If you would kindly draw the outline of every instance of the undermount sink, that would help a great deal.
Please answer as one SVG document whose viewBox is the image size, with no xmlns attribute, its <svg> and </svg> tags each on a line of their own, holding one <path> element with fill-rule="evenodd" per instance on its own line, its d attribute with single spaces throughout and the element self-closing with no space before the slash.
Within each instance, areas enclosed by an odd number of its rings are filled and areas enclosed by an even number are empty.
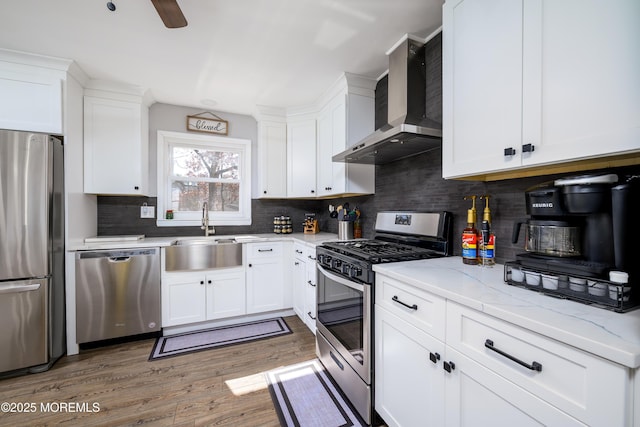
<svg viewBox="0 0 640 427">
<path fill-rule="evenodd" d="M 242 265 L 242 251 L 243 245 L 239 244 L 234 238 L 209 238 L 203 238 L 191 239 L 187 238 L 174 241 L 171 245 L 165 248 L 165 271 L 190 271 L 215 269 L 233 267 Z"/>
</svg>

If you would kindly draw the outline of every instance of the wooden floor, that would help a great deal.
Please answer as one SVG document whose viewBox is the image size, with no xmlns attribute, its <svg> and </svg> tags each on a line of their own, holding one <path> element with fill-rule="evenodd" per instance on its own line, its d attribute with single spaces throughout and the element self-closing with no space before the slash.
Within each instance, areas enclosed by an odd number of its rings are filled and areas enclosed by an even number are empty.
<svg viewBox="0 0 640 427">
<path fill-rule="evenodd" d="M 79 355 L 63 357 L 47 372 L 0 380 L 0 402 L 9 402 L 17 406 L 27 404 L 27 410 L 36 409 L 31 413 L 12 413 L 0 412 L 0 425 L 24 426 L 47 425 L 166 425 L 189 426 L 211 425 L 222 426 L 279 426 L 278 419 L 262 373 L 275 368 L 313 359 L 315 355 L 315 337 L 296 316 L 285 318 L 294 333 L 283 336 L 149 362 L 148 358 L 154 343 L 153 339 L 139 341 L 82 351 Z M 66 404 L 75 405 L 79 410 L 92 409 L 94 404 L 99 405 L 99 412 L 75 412 L 59 409 Z"/>
</svg>

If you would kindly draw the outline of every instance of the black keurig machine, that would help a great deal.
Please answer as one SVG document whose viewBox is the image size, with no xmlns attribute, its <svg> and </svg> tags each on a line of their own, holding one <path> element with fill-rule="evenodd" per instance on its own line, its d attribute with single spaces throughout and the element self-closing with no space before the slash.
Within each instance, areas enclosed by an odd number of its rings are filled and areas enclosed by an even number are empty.
<svg viewBox="0 0 640 427">
<path fill-rule="evenodd" d="M 620 177 L 614 174 L 598 174 L 574 176 L 544 183 L 525 190 L 526 207 L 529 218 L 514 225 L 513 244 L 518 242 L 521 228 L 525 228 L 525 253 L 517 255 L 516 268 L 520 267 L 524 271 L 529 268 L 543 275 L 548 272 L 556 277 L 580 278 L 592 283 L 609 281 L 612 272 L 619 277 L 618 272 L 629 276 L 625 286 L 640 282 L 640 269 L 633 255 L 640 253 L 633 241 L 634 221 L 633 214 L 637 215 L 640 202 L 640 177 Z M 509 279 L 505 271 L 505 280 Z"/>
</svg>

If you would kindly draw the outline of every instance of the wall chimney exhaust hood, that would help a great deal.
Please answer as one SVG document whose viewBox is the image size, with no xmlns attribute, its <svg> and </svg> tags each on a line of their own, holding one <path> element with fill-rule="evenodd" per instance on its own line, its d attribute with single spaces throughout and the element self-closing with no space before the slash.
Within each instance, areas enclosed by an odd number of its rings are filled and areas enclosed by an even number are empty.
<svg viewBox="0 0 640 427">
<path fill-rule="evenodd" d="M 388 89 L 388 106 L 387 123 L 372 134 L 331 158 L 335 162 L 374 164 L 384 164 L 422 153 L 440 147 L 442 135 L 441 60 L 441 33 L 437 33 L 425 46 L 424 40 L 406 34 L 387 54 L 389 58 Z"/>
</svg>

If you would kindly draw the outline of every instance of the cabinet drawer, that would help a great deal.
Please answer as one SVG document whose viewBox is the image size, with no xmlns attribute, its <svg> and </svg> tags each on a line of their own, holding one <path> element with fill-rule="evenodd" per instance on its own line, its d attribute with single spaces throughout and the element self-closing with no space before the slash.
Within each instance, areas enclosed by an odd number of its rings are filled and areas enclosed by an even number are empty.
<svg viewBox="0 0 640 427">
<path fill-rule="evenodd" d="M 282 257 L 283 255 L 282 251 L 283 245 L 279 242 L 275 242 L 271 243 L 254 243 L 248 244 L 248 257 L 251 259 L 259 258 L 276 257 Z"/>
<path fill-rule="evenodd" d="M 445 337 L 445 316 L 446 300 L 440 297 L 383 275 L 377 273 L 375 287 L 375 304 L 385 308 L 390 312 L 430 335 L 443 341 Z"/>
<path fill-rule="evenodd" d="M 448 345 L 540 398 L 589 425 L 627 425 L 630 420 L 630 392 L 627 379 L 629 373 L 625 367 L 605 360 L 531 331 L 448 301 L 446 341 Z"/>
</svg>

